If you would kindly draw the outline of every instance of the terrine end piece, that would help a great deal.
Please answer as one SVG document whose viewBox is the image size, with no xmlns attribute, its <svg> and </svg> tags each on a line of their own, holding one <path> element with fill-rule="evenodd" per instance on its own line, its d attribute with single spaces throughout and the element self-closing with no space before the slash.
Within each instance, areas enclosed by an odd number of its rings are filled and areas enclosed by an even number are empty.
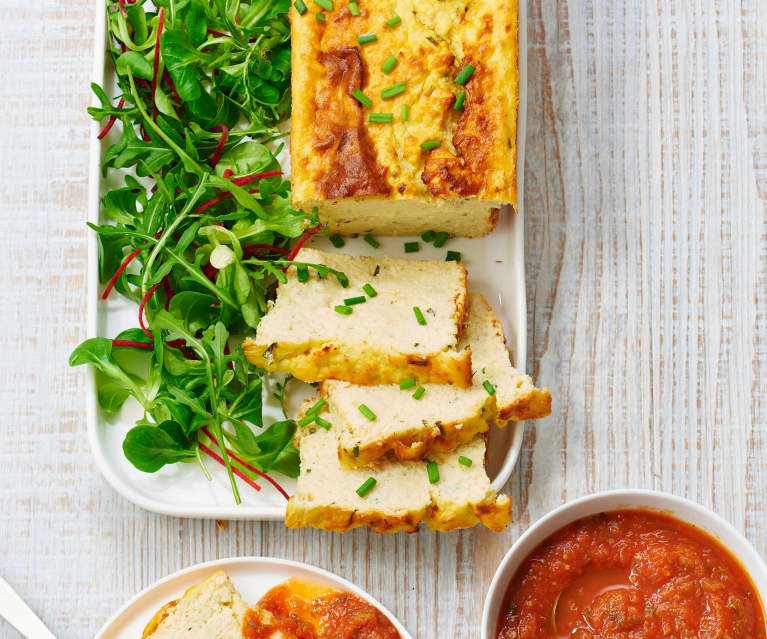
<svg viewBox="0 0 767 639">
<path fill-rule="evenodd" d="M 329 12 L 310 2 L 304 16 L 291 6 L 292 68 L 291 164 L 294 205 L 307 210 L 317 206 L 321 220 L 334 232 L 345 234 L 415 235 L 431 229 L 474 238 L 489 233 L 497 224 L 499 207 L 517 202 L 516 154 L 518 99 L 518 21 L 516 0 L 497 3 L 446 0 L 398 0 L 394 3 L 362 3 L 358 15 L 353 16 L 347 3 L 336 2 Z M 376 33 L 377 40 L 360 45 L 356 36 Z M 395 13 L 401 21 L 392 29 L 385 24 Z M 322 12 L 324 21 L 317 21 L 316 14 Z"/>
</svg>

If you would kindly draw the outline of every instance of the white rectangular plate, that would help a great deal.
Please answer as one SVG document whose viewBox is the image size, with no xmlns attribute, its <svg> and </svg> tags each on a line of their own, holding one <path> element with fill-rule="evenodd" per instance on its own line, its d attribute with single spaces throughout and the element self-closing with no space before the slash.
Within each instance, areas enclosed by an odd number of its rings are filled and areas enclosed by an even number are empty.
<svg viewBox="0 0 767 639">
<path fill-rule="evenodd" d="M 106 415 L 97 404 L 94 374 L 89 371 L 88 429 L 91 446 L 99 468 L 110 485 L 127 499 L 144 509 L 168 515 L 202 518 L 229 519 L 284 520 L 286 503 L 283 497 L 267 483 L 262 482 L 262 491 L 256 492 L 241 482 L 242 505 L 235 505 L 225 470 L 214 463 L 208 464 L 214 480 L 207 481 L 196 464 L 175 464 L 153 474 L 146 474 L 134 468 L 124 457 L 122 447 L 124 436 L 140 415 L 139 407 L 130 399 L 118 415 Z M 517 137 L 518 210 L 516 214 L 508 206 L 502 210 L 498 226 L 492 234 L 482 239 L 453 239 L 441 250 L 424 244 L 417 258 L 443 260 L 447 249 L 461 251 L 469 276 L 470 290 L 483 293 L 503 322 L 516 366 L 523 371 L 526 360 L 526 299 L 524 253 L 524 166 L 527 70 L 526 39 L 526 2 L 519 1 L 519 107 Z M 112 337 L 123 330 L 137 325 L 137 306 L 114 293 L 107 302 L 99 300 L 98 249 L 95 234 L 89 231 L 88 288 L 88 336 Z M 495 428 L 490 432 L 488 474 L 496 491 L 500 491 L 508 480 L 518 457 L 522 442 L 523 424 L 512 422 L 505 429 Z M 95 223 L 100 221 L 99 201 L 109 186 L 101 176 L 100 159 L 111 137 L 101 142 L 97 138 L 99 127 L 95 121 L 92 126 L 88 220 Z M 403 244 L 409 238 L 380 238 L 382 247 L 374 250 L 359 239 L 349 239 L 343 251 L 355 254 L 372 254 L 404 257 Z M 97 14 L 94 82 L 104 86 L 105 70 L 105 2 L 97 0 Z M 283 416 L 266 388 L 264 416 L 267 425 Z M 295 481 L 276 474 L 275 479 L 292 495 L 295 490 Z M 328 250 L 335 250 L 325 238 L 309 244 Z M 279 159 L 286 168 L 287 155 Z M 293 381 L 292 389 L 304 385 Z"/>
</svg>

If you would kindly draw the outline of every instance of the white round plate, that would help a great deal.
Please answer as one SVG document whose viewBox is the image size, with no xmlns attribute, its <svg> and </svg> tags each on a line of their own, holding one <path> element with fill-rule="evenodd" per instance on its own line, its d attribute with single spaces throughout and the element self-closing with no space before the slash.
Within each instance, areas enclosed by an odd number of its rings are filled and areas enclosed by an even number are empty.
<svg viewBox="0 0 767 639">
<path fill-rule="evenodd" d="M 104 626 L 96 635 L 95 639 L 139 639 L 147 623 L 162 606 L 182 595 L 186 589 L 198 583 L 218 569 L 227 573 L 243 598 L 249 604 L 255 604 L 268 590 L 292 577 L 314 580 L 351 593 L 374 605 L 389 618 L 403 639 L 412 639 L 411 635 L 389 611 L 368 594 L 350 582 L 324 570 L 300 562 L 262 557 L 241 557 L 203 563 L 184 569 L 165 577 L 136 595 L 108 620 Z"/>
</svg>

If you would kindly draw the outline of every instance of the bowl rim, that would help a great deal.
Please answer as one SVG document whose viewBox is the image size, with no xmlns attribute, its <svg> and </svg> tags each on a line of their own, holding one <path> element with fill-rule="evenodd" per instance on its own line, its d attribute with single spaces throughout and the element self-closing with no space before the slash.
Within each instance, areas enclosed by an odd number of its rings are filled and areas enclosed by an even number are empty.
<svg viewBox="0 0 767 639">
<path fill-rule="evenodd" d="M 530 525 L 508 550 L 495 571 L 484 600 L 481 622 L 481 639 L 496 639 L 496 630 L 499 608 L 510 581 L 520 564 L 539 543 L 561 528 L 579 519 L 601 512 L 620 510 L 647 510 L 668 515 L 694 526 L 715 539 L 736 559 L 752 582 L 767 626 L 767 563 L 743 534 L 720 515 L 696 502 L 667 492 L 647 489 L 616 489 L 593 493 L 568 501 L 548 512 Z M 594 508 L 565 519 L 565 514 L 590 504 Z M 614 506 L 599 507 L 603 502 L 616 502 Z M 509 575 L 509 566 L 516 561 L 513 571 Z M 689 511 L 691 515 L 684 516 L 680 511 Z M 620 499 L 625 499 L 627 503 L 621 504 Z M 549 530 L 554 521 L 557 525 Z"/>
</svg>

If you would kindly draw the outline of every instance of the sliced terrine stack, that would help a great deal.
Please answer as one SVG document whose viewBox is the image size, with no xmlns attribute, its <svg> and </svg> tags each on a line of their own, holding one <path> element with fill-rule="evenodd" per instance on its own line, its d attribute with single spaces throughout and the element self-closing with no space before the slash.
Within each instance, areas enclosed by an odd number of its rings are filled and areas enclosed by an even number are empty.
<svg viewBox="0 0 767 639">
<path fill-rule="evenodd" d="M 351 256 L 304 249 L 290 268 L 255 336 L 242 345 L 249 360 L 263 369 L 291 374 L 304 382 L 317 383 L 319 395 L 303 404 L 296 436 L 302 464 L 296 493 L 287 507 L 287 526 L 310 526 L 339 532 L 364 525 L 381 532 L 412 531 L 422 522 L 436 530 L 446 531 L 482 523 L 493 530 L 501 530 L 510 522 L 510 499 L 494 492 L 484 468 L 491 427 L 504 427 L 509 421 L 540 418 L 550 413 L 551 398 L 548 390 L 536 388 L 529 377 L 513 369 L 500 322 L 482 295 L 467 293 L 467 273 L 461 263 Z"/>
</svg>

